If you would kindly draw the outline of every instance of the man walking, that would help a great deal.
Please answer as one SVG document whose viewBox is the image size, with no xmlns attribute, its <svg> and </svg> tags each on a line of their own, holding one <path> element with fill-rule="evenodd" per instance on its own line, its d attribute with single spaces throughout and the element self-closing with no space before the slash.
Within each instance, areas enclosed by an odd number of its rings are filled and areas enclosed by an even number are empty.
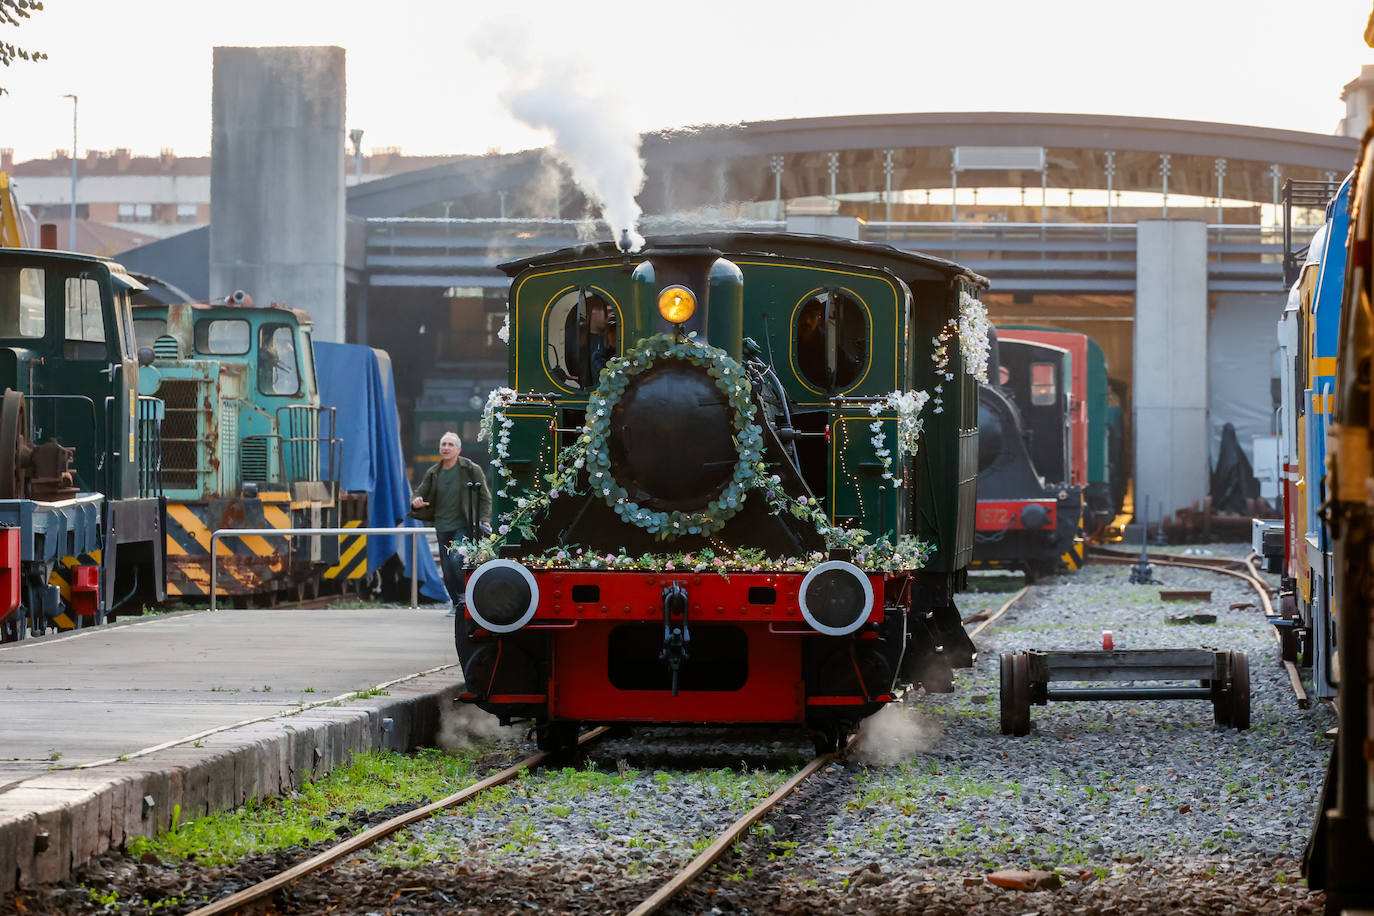
<svg viewBox="0 0 1374 916">
<path fill-rule="evenodd" d="M 464 537 L 475 538 L 491 532 L 492 497 L 481 468 L 469 459 L 461 458 L 461 441 L 456 432 L 443 433 L 439 445 L 440 461 L 427 470 L 412 500 L 412 516 L 432 523 L 436 530 L 439 547 L 441 568 L 445 585 L 454 606 L 449 615 L 454 617 L 464 601 L 464 579 L 462 559 L 455 547 Z"/>
</svg>

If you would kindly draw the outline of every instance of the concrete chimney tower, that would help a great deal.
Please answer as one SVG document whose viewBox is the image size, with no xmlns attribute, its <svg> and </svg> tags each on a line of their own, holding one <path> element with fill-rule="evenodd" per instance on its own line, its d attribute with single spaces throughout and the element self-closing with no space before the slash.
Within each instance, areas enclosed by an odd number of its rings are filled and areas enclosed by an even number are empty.
<svg viewBox="0 0 1374 916">
<path fill-rule="evenodd" d="M 216 47 L 213 53 L 213 105 L 210 250 L 210 297 L 223 297 L 241 288 L 262 305 L 274 301 L 312 314 L 315 340 L 345 341 L 345 50 L 337 47 Z"/>
</svg>

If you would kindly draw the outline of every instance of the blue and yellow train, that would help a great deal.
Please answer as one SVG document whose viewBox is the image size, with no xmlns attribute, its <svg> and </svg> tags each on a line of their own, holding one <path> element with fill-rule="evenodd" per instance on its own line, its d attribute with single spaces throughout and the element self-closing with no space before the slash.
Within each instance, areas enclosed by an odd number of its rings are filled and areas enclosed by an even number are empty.
<svg viewBox="0 0 1374 916">
<path fill-rule="evenodd" d="M 1312 661 L 1315 689 L 1337 700 L 1339 727 L 1303 869 L 1310 887 L 1326 891 L 1326 913 L 1374 910 L 1374 704 L 1374 510 L 1370 496 L 1374 473 L 1374 400 L 1371 396 L 1371 357 L 1374 353 L 1374 226 L 1374 135 L 1366 133 L 1355 171 L 1328 206 L 1324 237 L 1313 243 L 1280 332 L 1285 342 L 1285 440 L 1296 463 L 1285 520 L 1295 526 L 1290 532 L 1285 597 L 1290 616 L 1282 623 L 1303 633 L 1297 648 Z"/>
</svg>

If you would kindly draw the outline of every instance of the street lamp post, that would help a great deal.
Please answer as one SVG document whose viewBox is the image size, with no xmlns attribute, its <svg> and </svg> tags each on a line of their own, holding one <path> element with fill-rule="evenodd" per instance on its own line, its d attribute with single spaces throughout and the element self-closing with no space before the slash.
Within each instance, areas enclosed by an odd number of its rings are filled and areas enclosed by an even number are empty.
<svg viewBox="0 0 1374 916">
<path fill-rule="evenodd" d="M 363 156 L 361 149 L 361 142 L 364 132 L 362 129 L 352 129 L 349 135 L 354 147 L 355 182 L 355 186 L 361 183 L 362 174 Z"/>
<path fill-rule="evenodd" d="M 76 232 L 77 192 L 77 110 L 78 98 L 76 94 L 65 94 L 63 98 L 70 98 L 73 103 L 73 132 L 71 193 L 69 231 L 69 250 L 77 251 Z"/>
</svg>

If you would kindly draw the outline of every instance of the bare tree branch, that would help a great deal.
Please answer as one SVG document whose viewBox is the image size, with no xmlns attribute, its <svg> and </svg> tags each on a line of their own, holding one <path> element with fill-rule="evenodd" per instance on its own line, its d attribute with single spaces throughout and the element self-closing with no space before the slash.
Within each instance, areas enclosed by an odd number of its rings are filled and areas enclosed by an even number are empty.
<svg viewBox="0 0 1374 916">
<path fill-rule="evenodd" d="M 32 13 L 43 9 L 42 0 L 0 0 L 0 25 L 10 25 L 18 28 L 22 20 L 30 19 Z M 0 64 L 8 68 L 14 60 L 33 61 L 45 60 L 49 57 L 45 52 L 31 50 L 7 41 L 0 41 Z M 0 95 L 7 91 L 0 85 Z"/>
</svg>

